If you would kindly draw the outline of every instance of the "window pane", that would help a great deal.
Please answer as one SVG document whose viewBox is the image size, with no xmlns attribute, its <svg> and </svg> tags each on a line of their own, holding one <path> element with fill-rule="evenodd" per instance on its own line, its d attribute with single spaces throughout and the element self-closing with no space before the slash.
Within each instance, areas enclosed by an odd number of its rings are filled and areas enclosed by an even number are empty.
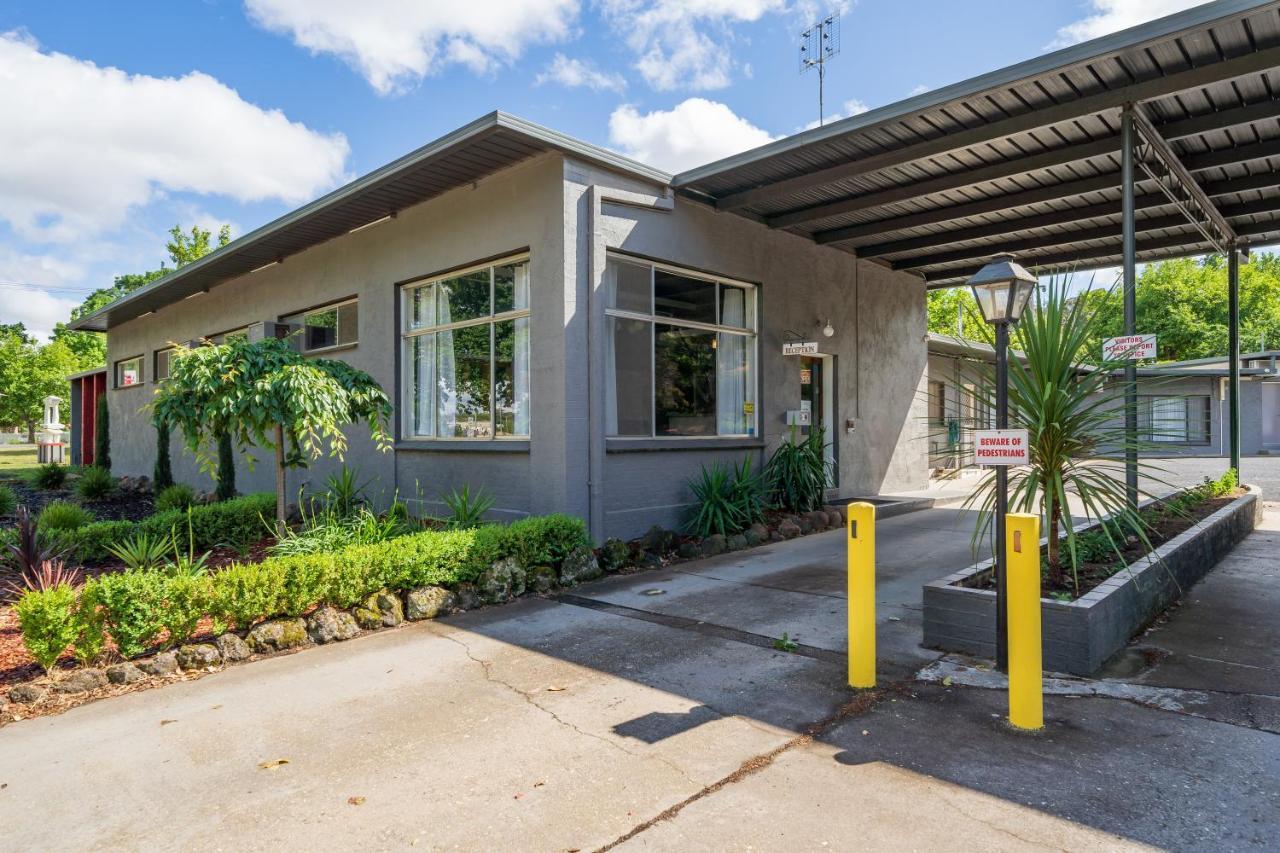
<svg viewBox="0 0 1280 853">
<path fill-rule="evenodd" d="M 436 324 L 443 325 L 490 316 L 490 269 L 485 269 L 462 276 L 437 283 L 436 288 L 438 292 Z"/>
<path fill-rule="evenodd" d="M 610 308 L 647 314 L 651 313 L 651 266 L 636 264 L 609 258 L 607 262 L 605 278 L 606 305 Z"/>
<path fill-rule="evenodd" d="M 741 288 L 724 285 L 720 285 L 720 314 L 719 325 L 747 329 L 754 328 L 755 315 L 752 298 L 754 293 Z"/>
<path fill-rule="evenodd" d="M 309 350 L 319 349 L 333 346 L 337 344 L 338 313 L 335 308 L 306 315 L 304 330 L 304 349 Z"/>
<path fill-rule="evenodd" d="M 138 384 L 142 381 L 142 358 L 133 358 L 117 362 L 117 368 L 116 383 L 118 387 L 125 387 Z"/>
<path fill-rule="evenodd" d="M 716 334 L 655 323 L 654 362 L 656 389 L 655 397 L 656 435 L 716 435 Z"/>
<path fill-rule="evenodd" d="M 337 343 L 342 344 L 352 344 L 358 342 L 358 303 L 354 302 L 337 307 L 338 318 L 337 327 Z"/>
<path fill-rule="evenodd" d="M 438 388 L 437 423 L 438 435 L 446 437 L 489 438 L 493 435 L 490 414 L 490 324 L 486 324 L 436 334 L 437 352 Z"/>
<path fill-rule="evenodd" d="M 654 270 L 654 313 L 660 316 L 712 324 L 716 323 L 716 283 L 686 277 L 661 270 Z"/>
<path fill-rule="evenodd" d="M 651 337 L 652 323 L 617 317 L 609 317 L 606 363 L 607 396 L 606 401 L 607 434 L 618 436 L 652 436 L 653 385 L 651 371 L 652 346 Z"/>
<path fill-rule="evenodd" d="M 412 289 L 409 294 L 410 303 L 409 308 L 409 329 L 419 329 L 435 325 L 435 288 L 433 284 Z"/>
<path fill-rule="evenodd" d="M 528 309 L 528 265 L 523 263 L 499 266 L 494 268 L 494 314 Z"/>
<path fill-rule="evenodd" d="M 171 350 L 162 350 L 156 352 L 154 378 L 158 381 L 168 378 L 169 372 L 169 363 Z"/>
<path fill-rule="evenodd" d="M 494 391 L 496 415 L 496 436 L 527 436 L 529 432 L 529 318 L 520 318 L 515 320 L 494 324 Z"/>
<path fill-rule="evenodd" d="M 720 333 L 716 342 L 716 393 L 718 432 L 722 435 L 743 435 L 754 434 L 755 413 L 754 339 L 744 335 Z"/>
<path fill-rule="evenodd" d="M 409 353 L 411 397 L 412 403 L 412 422 L 411 433 L 416 436 L 433 436 L 435 432 L 435 406 L 433 397 L 436 387 L 435 335 L 426 334 L 409 339 Z"/>
</svg>

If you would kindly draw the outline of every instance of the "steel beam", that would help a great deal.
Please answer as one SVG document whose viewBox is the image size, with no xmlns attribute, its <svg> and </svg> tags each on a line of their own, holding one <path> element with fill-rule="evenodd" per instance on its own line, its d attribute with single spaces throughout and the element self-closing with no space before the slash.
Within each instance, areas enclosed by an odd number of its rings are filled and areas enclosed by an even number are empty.
<svg viewBox="0 0 1280 853">
<path fill-rule="evenodd" d="M 1229 420 L 1230 465 L 1239 476 L 1241 453 L 1240 386 L 1239 288 L 1239 254 L 1234 243 L 1228 253 L 1228 309 L 1229 355 L 1229 399 L 1228 404 Z"/>
<path fill-rule="evenodd" d="M 915 144 L 792 176 L 758 183 L 752 187 L 723 196 L 716 204 L 720 210 L 733 210 L 772 198 L 783 197 L 817 186 L 875 172 L 999 139 L 1074 120 L 1090 115 L 1122 108 L 1127 103 L 1156 99 L 1212 83 L 1224 81 L 1267 71 L 1280 65 L 1280 47 L 1273 47 L 1222 62 L 1210 64 L 1086 96 L 1072 101 L 1029 112 L 976 127 L 963 129 Z"/>
<path fill-rule="evenodd" d="M 996 196 L 987 199 L 834 229 L 816 232 L 812 238 L 821 245 L 855 240 L 913 228 L 942 224 L 1022 207 L 1116 189 L 1119 184 L 1119 173 L 1115 172 L 1080 180 Z M 1212 196 L 1266 189 L 1280 185 L 1280 171 L 1268 169 L 1258 174 L 1206 183 L 1203 189 Z M 963 228 L 930 236 L 942 245 L 966 239 Z M 1020 220 L 1009 220 L 1001 233 L 1018 229 Z M 1119 212 L 1119 200 L 1110 203 L 1112 216 Z"/>
<path fill-rule="evenodd" d="M 1123 319 L 1125 335 L 1136 335 L 1136 244 L 1135 169 L 1137 138 L 1134 104 L 1126 105 L 1122 115 L 1121 151 L 1122 167 L 1121 195 L 1122 205 L 1122 235 Z M 1126 444 L 1125 450 L 1126 498 L 1129 509 L 1136 511 L 1138 500 L 1137 448 L 1138 405 L 1136 359 L 1127 359 L 1124 371 L 1124 413 Z"/>
</svg>

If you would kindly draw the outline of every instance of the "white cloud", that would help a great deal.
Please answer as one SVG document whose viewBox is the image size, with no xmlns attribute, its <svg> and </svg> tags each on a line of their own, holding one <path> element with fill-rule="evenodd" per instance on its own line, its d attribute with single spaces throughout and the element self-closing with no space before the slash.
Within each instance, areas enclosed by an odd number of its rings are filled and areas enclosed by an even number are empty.
<svg viewBox="0 0 1280 853">
<path fill-rule="evenodd" d="M 732 25 L 757 21 L 766 14 L 786 11 L 785 0 L 640 0 L 601 0 L 602 13 L 637 56 L 635 67 L 652 87 L 659 90 L 677 89 L 710 90 L 729 86 L 735 65 L 730 49 L 733 38 Z"/>
<path fill-rule="evenodd" d="M 909 91 L 909 96 L 915 96 L 926 93 L 931 90 L 929 86 L 925 84 L 918 84 Z"/>
<path fill-rule="evenodd" d="M 1201 4 L 1205 0 L 1088 0 L 1093 14 L 1061 28 L 1050 47 L 1064 47 L 1098 37 L 1168 15 Z"/>
<path fill-rule="evenodd" d="M 809 130 L 817 127 L 821 124 L 827 124 L 837 120 L 850 117 L 864 113 L 870 110 L 869 105 L 859 99 L 855 98 L 844 101 L 841 110 L 827 116 L 822 123 L 815 119 L 803 126 L 802 130 Z"/>
<path fill-rule="evenodd" d="M 609 122 L 609 137 L 612 143 L 637 160 L 674 173 L 707 163 L 772 141 L 774 136 L 738 116 L 727 105 L 701 98 L 689 98 L 667 111 L 659 110 L 641 114 L 631 105 L 620 106 L 611 114 Z"/>
<path fill-rule="evenodd" d="M 124 223 L 130 210 L 170 191 L 223 195 L 245 203 L 271 199 L 297 203 L 338 182 L 350 147 L 342 134 L 321 134 L 290 120 L 279 110 L 266 110 L 243 100 L 236 92 L 205 73 L 193 72 L 177 79 L 128 74 L 62 54 L 42 52 L 34 41 L 20 32 L 0 33 L 0 114 L 8 118 L 0 123 L 0 220 L 7 220 L 19 236 L 34 241 L 72 242 Z"/>
<path fill-rule="evenodd" d="M 48 338 L 56 322 L 67 320 L 72 308 L 79 304 L 85 294 L 72 292 L 73 284 L 84 275 L 84 268 L 75 262 L 49 255 L 31 255 L 0 245 L 0 324 L 23 322 L 29 333 L 40 339 Z"/>
<path fill-rule="evenodd" d="M 359 72 L 383 96 L 404 90 L 445 65 L 458 64 L 482 73 L 515 60 L 529 44 L 560 41 L 568 37 L 579 10 L 579 0 L 367 0 L 244 0 L 250 19 L 266 29 L 289 36 L 297 45 L 316 53 L 334 54 Z"/>
<path fill-rule="evenodd" d="M 604 71 L 589 61 L 568 57 L 558 52 L 549 66 L 536 78 L 535 83 L 541 85 L 550 82 L 573 88 L 584 87 L 596 91 L 610 91 L 621 93 L 626 87 L 626 80 L 618 73 Z"/>
</svg>

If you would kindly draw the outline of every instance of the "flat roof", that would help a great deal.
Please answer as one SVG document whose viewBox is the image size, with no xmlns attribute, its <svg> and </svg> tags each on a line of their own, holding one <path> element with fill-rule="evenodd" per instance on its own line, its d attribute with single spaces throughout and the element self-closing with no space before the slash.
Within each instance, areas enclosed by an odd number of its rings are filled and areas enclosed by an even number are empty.
<svg viewBox="0 0 1280 853">
<path fill-rule="evenodd" d="M 560 151 L 615 171 L 668 185 L 670 174 L 497 110 L 454 131 L 263 226 L 70 324 L 71 329 L 103 331 L 312 247 L 545 152 Z"/>
<path fill-rule="evenodd" d="M 1219 0 L 821 127 L 677 175 L 672 183 L 681 193 L 782 230 L 923 276 L 930 286 L 960 285 L 997 252 L 1012 251 L 1027 268 L 1095 269 L 1121 263 L 1120 112 L 1136 102 L 1246 246 L 1280 238 L 1280 3 L 1275 0 Z M 1138 261 L 1213 252 L 1213 244 L 1172 205 L 1153 180 L 1139 180 L 1136 188 Z"/>
</svg>

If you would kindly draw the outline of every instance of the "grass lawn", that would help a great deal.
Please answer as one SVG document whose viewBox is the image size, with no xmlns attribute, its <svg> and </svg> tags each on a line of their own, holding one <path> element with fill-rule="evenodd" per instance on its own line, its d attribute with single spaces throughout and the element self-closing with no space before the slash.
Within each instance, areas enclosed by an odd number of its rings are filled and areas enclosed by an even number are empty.
<svg viewBox="0 0 1280 853">
<path fill-rule="evenodd" d="M 0 447 L 0 479 L 15 479 L 22 478 L 33 472 L 37 467 L 37 453 L 34 447 L 28 445 L 16 446 L 18 447 L 6 446 Z"/>
</svg>

